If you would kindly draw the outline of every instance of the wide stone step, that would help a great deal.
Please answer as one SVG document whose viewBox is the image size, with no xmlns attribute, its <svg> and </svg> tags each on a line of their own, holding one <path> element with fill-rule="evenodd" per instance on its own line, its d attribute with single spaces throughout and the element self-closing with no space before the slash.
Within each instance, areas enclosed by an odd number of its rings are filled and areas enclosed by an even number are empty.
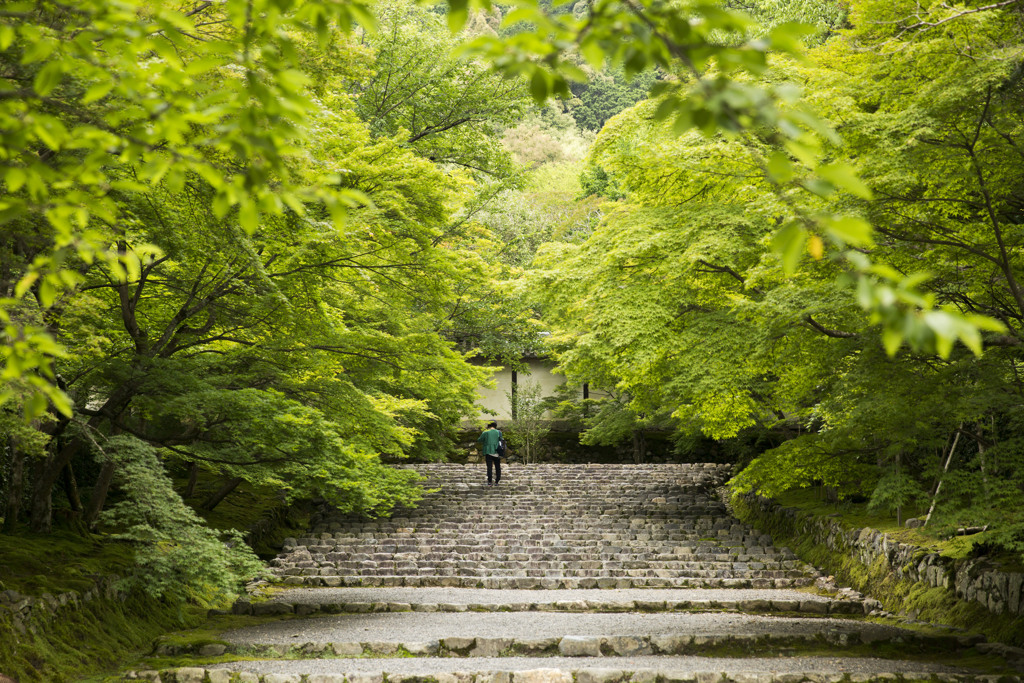
<svg viewBox="0 0 1024 683">
<path fill-rule="evenodd" d="M 487 562 L 546 563 L 596 563 L 609 567 L 632 568 L 636 569 L 654 566 L 683 569 L 734 567 L 746 566 L 751 569 L 792 569 L 804 566 L 799 560 L 769 560 L 742 556 L 738 558 L 711 556 L 707 559 L 690 556 L 659 555 L 646 557 L 635 554 L 603 554 L 582 552 L 569 554 L 510 552 L 441 552 L 432 551 L 410 552 L 401 551 L 380 557 L 378 553 L 350 553 L 334 552 L 321 555 L 315 554 L 305 557 L 296 553 L 288 558 L 281 558 L 271 566 L 286 566 L 303 561 L 335 564 L 339 566 L 358 566 L 362 563 L 422 561 L 483 563 Z"/>
<path fill-rule="evenodd" d="M 517 564 L 491 562 L 498 566 L 480 567 L 475 562 L 411 563 L 406 565 L 396 562 L 383 562 L 357 568 L 337 567 L 329 563 L 310 567 L 292 567 L 283 569 L 277 574 L 286 577 L 330 577 L 353 574 L 365 577 L 396 575 L 404 577 L 419 577 L 423 575 L 438 575 L 445 577 L 558 577 L 578 579 L 601 579 L 607 577 L 619 577 L 673 579 L 797 579 L 805 573 L 798 569 L 733 569 L 727 566 L 716 568 L 684 569 L 651 567 L 640 569 L 628 569 L 621 567 L 571 568 L 563 565 L 546 567 L 535 564 L 524 566 Z"/>
<path fill-rule="evenodd" d="M 232 643 L 216 648 L 217 656 L 232 655 L 255 657 L 319 658 L 325 656 L 350 657 L 379 657 L 399 655 L 407 657 L 489 657 L 550 656 L 600 658 L 614 656 L 708 656 L 741 648 L 753 656 L 771 654 L 787 648 L 795 649 L 828 646 L 834 650 L 869 645 L 876 640 L 861 640 L 856 633 L 826 632 L 809 634 L 703 634 L 676 636 L 671 635 L 557 636 L 531 638 L 454 636 L 430 640 L 378 640 L 322 642 L 318 641 L 260 642 Z M 914 636 L 894 641 L 905 649 L 907 654 L 952 653 L 970 648 L 974 643 L 953 638 Z M 174 644 L 157 645 L 156 655 L 171 656 L 211 654 L 215 651 L 207 646 L 196 646 L 193 651 Z"/>
<path fill-rule="evenodd" d="M 990 675 L 947 665 L 872 658 L 838 657 L 810 657 L 781 660 L 777 657 L 751 658 L 649 657 L 606 657 L 597 661 L 555 657 L 457 659 L 449 658 L 343 659 L 311 659 L 287 661 L 254 661 L 133 673 L 130 680 L 173 681 L 180 683 L 229 683 L 232 675 L 242 671 L 252 677 L 240 679 L 245 683 L 384 683 L 499 683 L 798 683 L 802 681 L 817 683 L 863 683 L 928 680 L 944 683 L 1020 683 L 1020 676 Z"/>
<path fill-rule="evenodd" d="M 432 536 L 405 537 L 384 532 L 368 537 L 341 538 L 330 541 L 310 539 L 297 539 L 288 548 L 305 547 L 311 552 L 329 552 L 335 549 L 351 552 L 359 551 L 396 552 L 393 546 L 406 545 L 406 549 L 420 545 L 428 548 L 432 539 L 438 544 L 433 547 L 452 548 L 460 546 L 474 546 L 478 548 L 506 550 L 510 548 L 542 548 L 571 553 L 574 548 L 581 548 L 589 552 L 629 552 L 646 555 L 672 553 L 676 547 L 690 550 L 681 554 L 697 555 L 778 554 L 770 551 L 761 552 L 756 549 L 765 547 L 762 539 L 751 539 L 722 537 L 711 540 L 691 538 L 675 534 L 635 534 L 631 535 L 607 534 L 601 536 L 564 534 L 556 538 L 542 539 L 523 534 L 466 530 L 462 532 L 439 532 Z"/>
<path fill-rule="evenodd" d="M 413 530 L 406 530 L 405 525 L 413 524 L 413 520 L 390 525 L 381 525 L 370 527 L 355 523 L 339 524 L 332 534 L 336 540 L 351 538 L 373 539 L 382 534 L 410 539 L 457 533 L 472 536 L 524 536 L 538 540 L 556 540 L 567 536 L 577 539 L 610 540 L 634 538 L 642 533 L 646 539 L 651 537 L 682 538 L 698 543 L 719 543 L 730 540 L 739 545 L 747 544 L 764 545 L 753 542 L 765 536 L 743 527 L 732 528 L 721 525 L 713 529 L 711 524 L 705 529 L 677 524 L 659 524 L 650 519 L 645 519 L 639 524 L 616 524 L 601 520 L 592 520 L 575 528 L 563 522 L 539 520 L 533 522 L 529 520 L 513 523 L 490 522 L 472 523 L 449 523 Z M 548 538 L 542 537 L 542 529 L 548 530 Z"/>
<path fill-rule="evenodd" d="M 512 560 L 524 562 L 558 561 L 562 562 L 581 561 L 632 563 L 670 562 L 687 565 L 740 564 L 752 564 L 781 565 L 800 562 L 781 555 L 769 556 L 756 554 L 727 552 L 696 554 L 679 554 L 668 552 L 657 552 L 655 548 L 650 553 L 632 552 L 608 552 L 586 547 L 500 547 L 477 545 L 473 546 L 425 546 L 420 548 L 404 546 L 398 546 L 390 550 L 376 546 L 352 546 L 348 550 L 343 548 L 307 547 L 297 548 L 289 555 L 295 559 L 304 558 L 319 561 L 395 561 L 420 558 L 483 561 L 495 560 L 504 561 Z"/>
<path fill-rule="evenodd" d="M 600 536 L 562 535 L 557 538 L 534 538 L 526 534 L 473 532 L 441 532 L 431 535 L 406 536 L 383 532 L 372 537 L 342 537 L 329 540 L 319 539 L 288 539 L 286 550 L 303 547 L 312 552 L 330 552 L 336 550 L 347 552 L 396 552 L 421 551 L 433 549 L 458 551 L 523 549 L 535 552 L 541 550 L 577 552 L 577 548 L 587 552 L 608 553 L 629 553 L 640 555 L 672 554 L 699 557 L 711 555 L 793 555 L 785 551 L 767 550 L 762 539 L 723 538 L 712 540 L 701 540 L 672 535 L 644 538 L 639 534 L 628 536 L 604 533 Z"/>
<path fill-rule="evenodd" d="M 318 541 L 305 546 L 291 541 L 285 551 L 324 554 L 335 552 L 372 554 L 383 553 L 410 553 L 435 552 L 458 553 L 485 552 L 531 554 L 586 554 L 604 556 L 630 556 L 622 559 L 641 559 L 653 557 L 685 561 L 697 558 L 716 559 L 735 559 L 740 556 L 749 557 L 770 557 L 777 560 L 795 558 L 791 552 L 762 550 L 765 546 L 717 545 L 709 543 L 701 546 L 679 545 L 673 542 L 617 542 L 613 539 L 583 543 L 571 543 L 563 540 L 511 539 L 499 545 L 494 539 L 471 537 L 440 537 L 416 541 L 402 538 L 362 539 L 355 542 L 340 542 Z"/>
<path fill-rule="evenodd" d="M 751 548 L 709 548 L 703 552 L 674 552 L 685 548 L 648 546 L 644 549 L 605 545 L 598 547 L 583 546 L 571 547 L 548 545 L 526 545 L 497 547 L 488 543 L 468 543 L 461 539 L 451 539 L 449 543 L 397 544 L 366 544 L 302 546 L 308 554 L 327 555 L 342 553 L 350 558 L 360 554 L 360 559 L 371 559 L 381 554 L 395 555 L 412 554 L 457 555 L 487 554 L 515 556 L 525 561 L 539 557 L 546 559 L 589 559 L 631 561 L 647 561 L 654 560 L 684 562 L 725 560 L 734 561 L 770 561 L 779 562 L 796 560 L 795 555 L 788 552 L 761 552 Z M 290 550 L 297 555 L 301 546 L 292 546 Z"/>
<path fill-rule="evenodd" d="M 515 613 L 463 612 L 454 620 L 450 614 L 429 612 L 359 612 L 255 624 L 222 632 L 218 638 L 232 654 L 259 656 L 380 656 L 400 654 L 416 656 L 479 657 L 550 655 L 588 657 L 658 655 L 693 655 L 719 652 L 740 647 L 751 653 L 774 651 L 786 647 L 828 646 L 835 650 L 882 643 L 898 648 L 902 656 L 918 653 L 951 653 L 977 645 L 981 640 L 972 636 L 918 632 L 882 624 L 827 617 L 777 616 L 725 612 L 599 613 L 532 612 Z M 180 654 L 170 642 L 156 654 Z"/>
<path fill-rule="evenodd" d="M 733 533 L 725 530 L 709 531 L 696 531 L 688 529 L 664 529 L 650 523 L 627 530 L 616 529 L 613 525 L 594 520 L 583 530 L 574 530 L 565 528 L 552 521 L 539 520 L 534 523 L 521 527 L 513 527 L 503 524 L 491 526 L 476 524 L 464 524 L 407 531 L 399 527 L 368 530 L 364 527 L 354 526 L 348 531 L 335 531 L 327 543 L 353 543 L 384 538 L 390 538 L 411 541 L 431 539 L 447 539 L 464 538 L 485 540 L 500 539 L 539 541 L 591 541 L 602 542 L 625 541 L 677 541 L 686 545 L 703 545 L 764 546 L 764 536 L 751 533 L 750 529 Z M 319 545 L 316 539 L 301 539 L 296 542 L 300 545 Z M 542 537 L 537 529 L 547 528 L 551 531 L 547 537 Z"/>
<path fill-rule="evenodd" d="M 485 577 L 432 575 L 347 575 L 287 576 L 280 580 L 286 585 L 306 586 L 349 587 L 363 586 L 370 587 L 384 586 L 389 587 L 446 587 L 502 589 L 583 589 L 672 588 L 791 588 L 811 585 L 815 579 L 810 576 L 783 578 L 673 577 L 630 577 L 626 576 L 602 577 L 565 577 L 489 576 Z"/>
<path fill-rule="evenodd" d="M 865 614 L 878 607 L 877 601 L 861 599 L 835 599 L 794 590 L 714 589 L 552 590 L 518 590 L 513 592 L 481 589 L 437 588 L 400 588 L 381 588 L 295 589 L 275 592 L 265 601 L 238 600 L 232 610 L 233 614 L 258 616 L 380 612 L 517 612 L 540 611 L 585 612 L 677 612 L 728 611 L 750 613 L 802 613 L 816 615 L 850 615 Z"/>
<path fill-rule="evenodd" d="M 609 571 L 648 570 L 656 569 L 678 571 L 723 570 L 748 572 L 783 571 L 796 568 L 780 563 L 636 561 L 577 560 L 537 559 L 529 560 L 527 567 L 536 570 L 554 569 L 559 570 L 605 570 Z M 314 566 L 351 570 L 390 568 L 407 569 L 421 567 L 440 567 L 466 569 L 497 570 L 522 566 L 522 561 L 510 558 L 480 553 L 459 556 L 460 559 L 440 559 L 448 555 L 404 557 L 395 556 L 384 560 L 348 560 L 329 558 L 310 562 Z M 299 563 L 298 568 L 308 563 Z"/>
<path fill-rule="evenodd" d="M 313 552 L 329 552 L 336 549 L 352 552 L 372 551 L 397 552 L 395 546 L 452 548 L 472 546 L 487 549 L 516 547 L 561 549 L 565 553 L 571 548 L 583 548 L 592 552 L 631 552 L 644 555 L 671 553 L 676 547 L 690 551 L 678 554 L 702 555 L 711 554 L 780 554 L 757 550 L 765 547 L 762 538 L 717 538 L 713 540 L 688 538 L 680 534 L 639 534 L 627 535 L 617 534 L 585 535 L 563 534 L 556 538 L 535 538 L 530 535 L 504 531 L 493 533 L 477 530 L 467 530 L 462 532 L 454 531 L 438 532 L 432 535 L 406 536 L 381 532 L 371 537 L 343 537 L 330 540 L 316 539 L 290 539 L 287 548 L 304 547 Z"/>
</svg>

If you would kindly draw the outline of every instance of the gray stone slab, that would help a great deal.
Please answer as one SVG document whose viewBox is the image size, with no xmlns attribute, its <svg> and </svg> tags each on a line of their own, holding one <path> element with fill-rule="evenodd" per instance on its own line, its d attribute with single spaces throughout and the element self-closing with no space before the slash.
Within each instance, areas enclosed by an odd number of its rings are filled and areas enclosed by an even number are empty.
<svg viewBox="0 0 1024 683">
<path fill-rule="evenodd" d="M 764 616 L 739 613 L 566 613 L 558 612 L 484 613 L 468 612 L 456 614 L 407 612 L 403 613 L 375 613 L 332 615 L 267 623 L 231 630 L 220 635 L 222 639 L 234 645 L 293 645 L 297 643 L 375 641 L 397 643 L 459 638 L 467 640 L 466 648 L 477 638 L 529 639 L 571 636 L 657 636 L 683 633 L 707 636 L 744 635 L 783 637 L 814 637 L 819 633 L 856 634 L 864 641 L 899 638 L 912 639 L 916 637 L 912 632 L 885 625 L 829 618 Z"/>
<path fill-rule="evenodd" d="M 722 673 L 737 674 L 742 673 L 773 674 L 775 683 L 786 683 L 787 676 L 794 683 L 809 678 L 808 674 L 853 675 L 903 674 L 920 674 L 923 679 L 939 673 L 977 675 L 970 670 L 924 662 L 852 657 L 740 658 L 668 657 L 648 656 L 644 657 L 605 657 L 600 660 L 600 668 L 637 672 L 668 671 L 682 672 L 696 680 L 698 674 L 714 674 L 717 681 Z M 489 677 L 495 672 L 518 672 L 541 669 L 572 672 L 595 667 L 594 660 L 557 657 L 516 657 L 518 658 L 480 659 L 425 658 L 375 660 L 369 659 L 279 660 L 248 661 L 218 664 L 218 668 L 260 673 L 345 674 L 354 683 L 353 676 L 380 676 L 384 673 L 434 675 L 444 672 L 486 672 Z M 642 680 L 651 681 L 649 672 Z"/>
<path fill-rule="evenodd" d="M 565 589 L 543 590 L 423 587 L 378 587 L 315 588 L 301 587 L 277 591 L 269 600 L 294 604 L 352 603 L 399 602 L 414 605 L 428 603 L 462 604 L 557 603 L 567 601 L 588 601 L 622 603 L 639 601 L 652 602 L 708 600 L 719 601 L 766 600 L 789 600 L 799 602 L 828 603 L 829 597 L 788 589 L 716 588 L 699 588 Z"/>
</svg>

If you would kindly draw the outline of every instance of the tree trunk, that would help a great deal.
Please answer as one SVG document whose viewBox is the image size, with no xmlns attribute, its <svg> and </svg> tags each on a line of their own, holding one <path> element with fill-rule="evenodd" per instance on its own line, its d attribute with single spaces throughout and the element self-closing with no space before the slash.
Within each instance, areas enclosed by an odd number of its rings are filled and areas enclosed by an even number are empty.
<svg viewBox="0 0 1024 683">
<path fill-rule="evenodd" d="M 35 474 L 29 512 L 30 518 L 29 522 L 30 530 L 35 533 L 50 533 L 52 529 L 52 489 L 57 477 L 51 474 L 55 468 L 50 463 L 58 455 L 54 455 L 38 462 L 34 468 Z"/>
<path fill-rule="evenodd" d="M 185 499 L 192 498 L 195 494 L 195 488 L 198 482 L 199 470 L 198 463 L 193 462 L 190 466 L 188 483 L 182 496 Z"/>
<path fill-rule="evenodd" d="M 8 437 L 8 446 L 11 456 L 11 474 L 8 489 L 8 497 L 4 517 L 3 532 L 9 534 L 14 532 L 21 512 L 21 504 L 24 493 L 24 454 L 19 450 L 13 437 Z"/>
<path fill-rule="evenodd" d="M 52 529 L 52 489 L 64 468 L 71 460 L 81 446 L 80 439 L 72 439 L 56 452 L 42 461 L 36 469 L 37 475 L 33 491 L 30 515 L 30 529 L 36 533 L 49 533 Z M 116 388 L 94 416 L 89 419 L 85 428 L 94 429 L 107 419 L 112 419 L 122 412 L 129 404 L 134 394 L 134 387 L 126 384 Z"/>
<path fill-rule="evenodd" d="M 633 458 L 635 464 L 641 464 L 645 462 L 646 458 L 646 440 L 642 430 L 637 429 L 632 432 L 633 440 Z"/>
<path fill-rule="evenodd" d="M 978 448 L 980 469 L 982 476 L 984 490 L 987 496 L 989 490 L 989 483 L 987 473 L 986 455 L 982 437 L 983 425 L 981 421 L 979 421 L 977 426 L 978 438 Z"/>
<path fill-rule="evenodd" d="M 73 439 L 56 453 L 49 456 L 37 464 L 30 511 L 30 530 L 35 533 L 49 533 L 52 529 L 52 490 L 65 467 L 77 449 L 78 441 Z"/>
<path fill-rule="evenodd" d="M 896 515 L 897 527 L 902 527 L 902 505 L 897 503 L 896 510 Z M 895 466 L 898 474 L 901 464 L 901 455 L 898 451 L 895 457 Z"/>
<path fill-rule="evenodd" d="M 80 513 L 83 508 L 76 479 L 74 473 L 72 464 L 68 463 L 62 470 L 62 482 L 65 493 L 73 512 Z"/>
<path fill-rule="evenodd" d="M 200 507 L 205 510 L 211 511 L 244 480 L 240 477 L 233 477 L 225 482 L 223 486 L 214 493 L 203 502 Z"/>
<path fill-rule="evenodd" d="M 99 515 L 103 508 L 112 482 L 115 471 L 115 467 L 114 463 L 108 460 L 102 466 L 90 498 L 89 507 L 85 516 L 85 523 L 89 529 L 94 529 Z"/>
<path fill-rule="evenodd" d="M 942 475 L 940 475 L 933 494 L 931 503 L 928 512 L 922 525 L 922 528 L 926 527 L 932 515 L 935 508 L 938 495 L 941 489 L 942 479 Z M 943 475 L 947 472 L 959 440 L 960 434 L 959 428 L 950 449 L 943 468 Z"/>
</svg>

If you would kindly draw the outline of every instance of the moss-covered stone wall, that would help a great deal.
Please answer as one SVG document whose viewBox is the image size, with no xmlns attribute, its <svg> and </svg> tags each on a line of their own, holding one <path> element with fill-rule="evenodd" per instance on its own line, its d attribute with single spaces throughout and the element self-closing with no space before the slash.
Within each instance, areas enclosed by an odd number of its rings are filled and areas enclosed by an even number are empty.
<svg viewBox="0 0 1024 683">
<path fill-rule="evenodd" d="M 788 545 L 803 559 L 834 575 L 841 581 L 879 600 L 889 611 L 914 618 L 979 630 L 998 640 L 1024 646 L 1024 573 L 999 572 L 984 559 L 951 559 L 913 545 L 894 541 L 882 532 L 869 528 L 848 528 L 837 518 L 816 516 L 756 495 L 744 495 L 734 499 L 734 511 L 740 519 L 773 536 L 776 542 Z"/>
</svg>

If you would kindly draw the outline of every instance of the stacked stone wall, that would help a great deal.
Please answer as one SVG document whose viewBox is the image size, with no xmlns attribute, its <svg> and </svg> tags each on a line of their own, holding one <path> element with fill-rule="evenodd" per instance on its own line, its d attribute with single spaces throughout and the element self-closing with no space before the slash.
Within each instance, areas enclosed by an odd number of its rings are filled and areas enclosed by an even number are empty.
<svg viewBox="0 0 1024 683">
<path fill-rule="evenodd" d="M 886 533 L 870 528 L 847 529 L 835 518 L 821 517 L 779 504 L 765 497 L 749 494 L 743 500 L 760 520 L 747 520 L 762 528 L 771 528 L 800 537 L 808 537 L 815 543 L 858 560 L 868 568 L 881 558 L 898 578 L 954 591 L 958 599 L 976 603 L 995 614 L 1024 615 L 1024 573 L 999 572 L 984 558 L 958 560 L 948 558 L 914 545 L 893 540 Z"/>
<path fill-rule="evenodd" d="M 94 587 L 83 592 L 71 591 L 58 594 L 44 593 L 39 596 L 27 596 L 13 590 L 0 591 L 0 616 L 10 615 L 13 630 L 18 634 L 24 635 L 35 628 L 44 627 L 55 619 L 65 610 L 78 611 L 93 600 L 122 601 L 127 600 L 127 594 L 117 588 L 118 576 L 98 578 Z"/>
</svg>

